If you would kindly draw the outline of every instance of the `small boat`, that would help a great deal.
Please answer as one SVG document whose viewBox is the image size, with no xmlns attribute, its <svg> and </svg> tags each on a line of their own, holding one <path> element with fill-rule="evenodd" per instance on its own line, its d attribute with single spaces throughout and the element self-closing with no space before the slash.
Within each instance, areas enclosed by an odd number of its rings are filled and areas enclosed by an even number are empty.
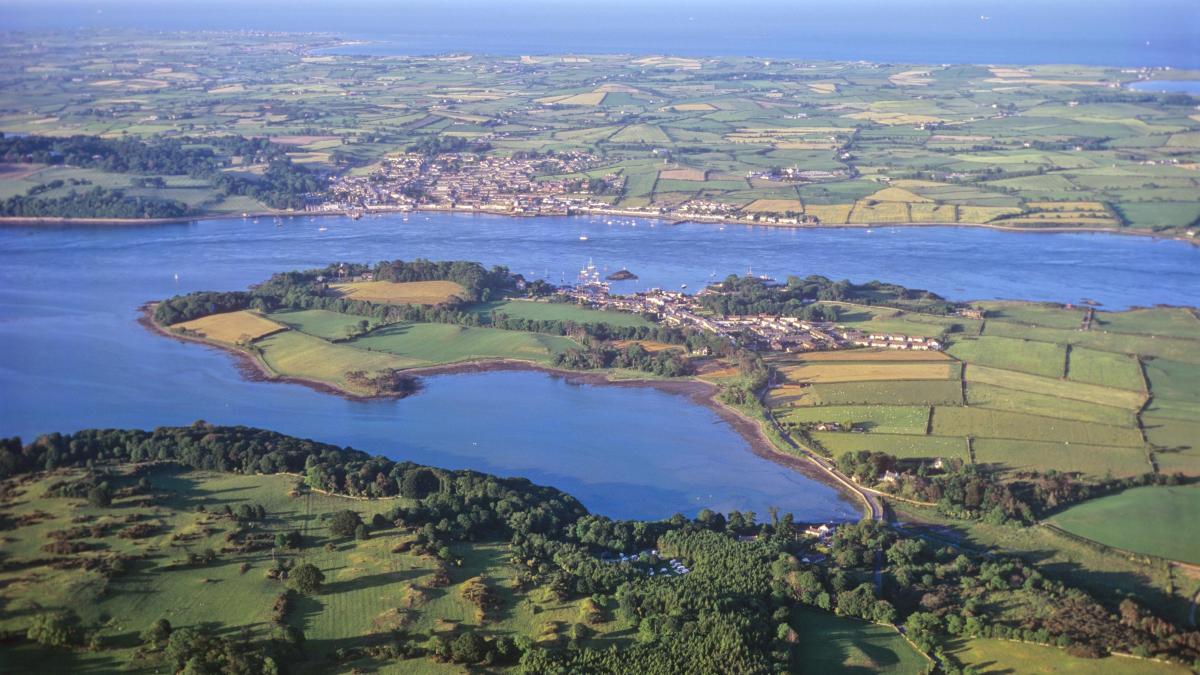
<svg viewBox="0 0 1200 675">
<path fill-rule="evenodd" d="M 318 231 L 321 232 L 327 231 L 329 229 L 325 226 L 322 226 L 318 228 Z"/>
<path fill-rule="evenodd" d="M 685 289 L 689 286 L 685 283 L 682 283 L 680 287 L 682 288 L 680 289 Z"/>
<path fill-rule="evenodd" d="M 589 237 L 585 234 L 581 234 L 579 237 L 579 241 L 583 241 L 585 242 L 589 240 Z"/>
<path fill-rule="evenodd" d="M 174 280 L 177 281 L 179 280 L 179 276 L 176 272 L 173 276 Z"/>
</svg>

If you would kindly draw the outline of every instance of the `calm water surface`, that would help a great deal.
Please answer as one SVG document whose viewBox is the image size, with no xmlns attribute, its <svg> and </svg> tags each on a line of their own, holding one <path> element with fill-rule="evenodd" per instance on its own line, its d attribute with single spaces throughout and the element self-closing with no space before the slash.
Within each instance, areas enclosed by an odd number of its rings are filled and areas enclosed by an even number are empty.
<svg viewBox="0 0 1200 675">
<path fill-rule="evenodd" d="M 746 442 L 712 412 L 682 397 L 647 389 L 577 385 L 542 373 L 506 372 L 428 377 L 422 394 L 403 401 L 352 402 L 295 385 L 246 381 L 225 352 L 153 336 L 135 323 L 138 306 L 148 300 L 194 290 L 240 289 L 282 270 L 322 265 L 334 260 L 367 261 L 415 257 L 475 259 L 528 274 L 571 277 L 590 257 L 600 266 L 627 266 L 642 277 L 625 288 L 697 286 L 752 263 L 756 274 L 818 273 L 861 281 L 876 278 L 923 286 L 956 298 L 1026 297 L 1064 301 L 1093 297 L 1111 307 L 1160 303 L 1189 304 L 1200 277 L 1200 251 L 1184 243 L 1107 235 L 1035 235 L 952 228 L 798 231 L 713 225 L 607 224 L 604 219 L 520 219 L 432 214 L 363 219 L 291 219 L 278 228 L 270 221 L 208 221 L 176 226 L 116 228 L 0 228 L 0 435 L 24 436 L 96 426 L 147 428 L 195 421 L 253 425 L 415 461 L 526 477 L 574 493 L 592 510 L 619 517 L 660 517 L 701 508 L 765 510 L 773 504 L 809 520 L 853 517 L 855 510 L 832 489 L 751 454 Z"/>
</svg>

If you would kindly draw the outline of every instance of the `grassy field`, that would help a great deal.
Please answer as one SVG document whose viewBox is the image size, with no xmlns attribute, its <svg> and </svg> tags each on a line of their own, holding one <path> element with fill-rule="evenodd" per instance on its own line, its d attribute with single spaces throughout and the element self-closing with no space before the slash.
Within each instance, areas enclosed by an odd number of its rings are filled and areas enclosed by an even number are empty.
<svg viewBox="0 0 1200 675">
<path fill-rule="evenodd" d="M 1051 396 L 1109 406 L 1136 410 L 1144 401 L 1144 395 L 1138 392 L 1116 389 L 1069 381 L 1051 377 L 1041 377 L 1014 371 L 975 365 L 971 365 L 966 368 L 966 377 L 969 385 L 976 383 L 992 385 L 1018 391 L 1030 391 Z"/>
<path fill-rule="evenodd" d="M 390 369 L 404 369 L 428 365 L 427 361 L 414 358 L 407 358 L 390 353 L 369 351 L 342 344 L 335 344 L 319 338 L 295 331 L 274 334 L 255 343 L 261 350 L 261 359 L 271 370 L 280 375 L 330 383 L 351 392 L 369 394 L 374 392 L 365 391 L 347 381 L 346 374 L 353 371 L 372 373 Z"/>
<path fill-rule="evenodd" d="M 1013 389 L 996 386 L 971 380 L 967 388 L 967 401 L 970 406 L 1022 413 L 1032 411 L 1064 419 L 1128 427 L 1136 426 L 1136 411 L 1130 407 L 1122 408 L 1048 394 L 1038 393 L 1024 389 Z"/>
<path fill-rule="evenodd" d="M 196 332 L 205 338 L 228 344 L 235 344 L 241 341 L 254 340 L 286 329 L 287 328 L 253 311 L 244 310 L 211 315 L 173 325 L 171 329 L 183 329 Z"/>
<path fill-rule="evenodd" d="M 805 406 L 861 404 L 888 405 L 928 405 L 961 403 L 961 384 L 953 380 L 914 380 L 910 381 L 873 381 L 814 384 L 798 389 L 791 395 L 776 395 L 778 389 L 771 392 L 770 399 L 773 405 L 801 405 Z"/>
<path fill-rule="evenodd" d="M 961 663 L 975 667 L 980 675 L 1005 675 L 1011 673 L 1035 675 L 1080 675 L 1103 672 L 1107 675 L 1185 675 L 1189 670 L 1181 666 L 1125 657 L 1111 656 L 1099 660 L 1072 656 L 1062 649 L 1047 646 L 1019 643 L 1005 640 L 976 638 L 956 641 L 949 653 Z"/>
<path fill-rule="evenodd" d="M 825 432 L 813 432 L 812 437 L 836 457 L 846 452 L 868 450 L 888 453 L 900 458 L 926 458 L 930 459 L 943 458 L 957 458 L 968 462 L 966 443 L 962 438 L 900 434 Z"/>
<path fill-rule="evenodd" d="M 795 648 L 800 656 L 795 665 L 803 672 L 821 673 L 844 672 L 866 675 L 870 673 L 921 674 L 928 665 L 926 658 L 914 650 L 893 628 L 842 617 L 812 608 L 802 607 L 793 610 L 789 624 L 800 636 Z"/>
<path fill-rule="evenodd" d="M 384 352 L 427 364 L 436 364 L 487 358 L 505 358 L 549 362 L 556 352 L 579 346 L 570 338 L 487 328 L 464 327 L 448 324 L 406 324 L 384 326 L 349 343 L 351 349 L 368 354 Z"/>
<path fill-rule="evenodd" d="M 947 351 L 950 355 L 965 362 L 1048 377 L 1062 377 L 1067 352 L 1063 345 L 1049 343 L 998 337 L 982 337 L 975 339 L 963 339 L 955 342 Z"/>
<path fill-rule="evenodd" d="M 346 338 L 350 331 L 357 331 L 362 320 L 368 320 L 368 327 L 374 327 L 379 324 L 378 320 L 371 318 L 345 314 L 324 310 L 300 310 L 275 313 L 268 315 L 270 319 L 296 330 L 328 340 L 342 339 Z"/>
<path fill-rule="evenodd" d="M 337 284 L 332 284 L 331 288 L 341 293 L 344 297 L 375 302 L 395 304 L 411 304 L 432 305 L 446 302 L 455 297 L 465 297 L 466 291 L 461 285 L 450 281 L 425 281 L 400 283 L 384 281 L 365 281 Z"/>
<path fill-rule="evenodd" d="M 571 303 L 556 303 L 519 300 L 503 300 L 472 305 L 469 310 L 485 317 L 494 312 L 520 319 L 570 321 L 582 324 L 586 323 L 593 324 L 603 323 L 623 327 L 650 327 L 655 325 L 641 316 L 626 312 L 594 310 Z"/>
<path fill-rule="evenodd" d="M 794 365 L 780 366 L 779 370 L 789 383 L 803 384 L 884 380 L 937 380 L 954 378 L 958 364 L 950 363 L 867 362 L 861 363 L 829 362 L 808 363 L 803 361 Z"/>
<path fill-rule="evenodd" d="M 1094 423 L 1060 419 L 1047 416 L 971 407 L 936 407 L 933 416 L 933 434 L 951 436 L 974 436 L 984 438 L 996 438 L 1033 441 L 1048 440 L 1072 443 L 1129 447 L 1140 447 L 1143 439 L 1135 428 L 1100 425 Z"/>
<path fill-rule="evenodd" d="M 1053 517 L 1051 523 L 1071 533 L 1118 548 L 1200 565 L 1200 539 L 1179 534 L 1195 531 L 1195 525 L 1200 519 L 1200 488 L 1179 486 L 1135 488 L 1116 494 L 1078 504 Z"/>
<path fill-rule="evenodd" d="M 1130 356 L 1098 351 L 1080 347 L 1072 348 L 1069 355 L 1068 376 L 1070 380 L 1136 391 L 1142 391 L 1144 387 L 1140 367 L 1136 359 Z"/>
<path fill-rule="evenodd" d="M 822 422 L 852 423 L 856 427 L 865 429 L 870 432 L 904 434 L 925 434 L 930 409 L 926 407 L 905 406 L 828 406 L 791 408 L 779 413 L 780 421 L 800 424 Z"/>
<path fill-rule="evenodd" d="M 1115 477 L 1141 475 L 1151 470 L 1143 449 L 1135 447 L 1101 446 L 1075 442 L 1059 442 L 1035 440 L 1014 440 L 990 438 L 977 438 L 972 442 L 976 464 L 997 466 L 1004 472 L 1030 471 L 1034 470 L 1043 471 L 1078 472 L 1091 479 L 1103 479 L 1109 474 Z"/>
</svg>

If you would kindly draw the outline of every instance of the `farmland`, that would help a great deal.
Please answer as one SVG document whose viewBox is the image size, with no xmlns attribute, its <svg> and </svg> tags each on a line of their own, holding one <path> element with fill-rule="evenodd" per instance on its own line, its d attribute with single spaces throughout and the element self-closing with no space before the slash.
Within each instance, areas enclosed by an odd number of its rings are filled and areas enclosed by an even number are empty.
<svg viewBox="0 0 1200 675">
<path fill-rule="evenodd" d="M 896 633 L 888 628 L 864 622 L 844 619 L 809 608 L 799 608 L 792 613 L 791 625 L 800 635 L 798 650 L 803 656 L 801 661 L 804 671 L 829 672 L 850 671 L 858 673 L 883 673 L 901 675 L 916 675 L 923 672 L 928 662 Z"/>
<path fill-rule="evenodd" d="M 984 66 L 771 61 L 746 58 L 695 58 L 595 55 L 561 58 L 471 55 L 461 58 L 313 54 L 342 42 L 330 34 L 289 35 L 266 41 L 251 35 L 218 32 L 205 37 L 203 49 L 187 34 L 20 35 L 0 57 L 15 82 L 0 95 L 0 131 L 61 137 L 79 134 L 156 140 L 187 135 L 198 146 L 220 136 L 265 137 L 294 163 L 323 176 L 366 176 L 384 158 L 417 147 L 464 140 L 471 151 L 503 159 L 527 152 L 588 153 L 599 159 L 586 170 L 589 177 L 611 177 L 620 188 L 591 196 L 615 208 L 686 214 L 714 207 L 725 219 L 795 226 L 939 223 L 1027 229 L 1078 228 L 1191 237 L 1200 209 L 1195 200 L 1200 129 L 1192 97 L 1127 91 L 1121 83 L 1153 76 L 1151 71 L 1044 66 L 1035 75 L 1001 76 Z M 0 196 L 24 195 L 34 188 L 55 199 L 84 184 L 124 190 L 131 196 L 176 199 L 197 214 L 268 210 L 260 200 L 181 175 L 141 175 L 67 166 L 18 167 L 0 172 Z M 237 176 L 263 176 L 268 163 L 229 156 L 222 171 Z M 503 195 L 495 204 L 508 209 L 512 195 Z M 153 44 L 151 51 L 134 51 L 133 44 Z"/>
<path fill-rule="evenodd" d="M 331 288 L 338 292 L 343 296 L 351 299 L 392 304 L 413 304 L 432 305 L 446 302 L 457 297 L 464 297 L 466 293 L 462 286 L 451 281 L 419 281 L 398 283 L 385 281 L 363 281 L 359 282 L 332 284 Z"/>
<path fill-rule="evenodd" d="M 1200 565 L 1200 542 L 1194 537 L 1176 535 L 1194 530 L 1197 517 L 1200 516 L 1200 489 L 1193 487 L 1170 487 L 1166 488 L 1136 488 L 1074 506 L 1052 518 L 1051 523 L 1071 533 L 1117 548 Z"/>
<path fill-rule="evenodd" d="M 1190 349 L 1200 348 L 1200 330 L 1187 331 L 1193 317 L 1190 312 L 1169 308 L 1096 313 L 1090 330 L 1083 330 L 1083 310 L 1040 303 L 976 302 L 987 318 L 972 331 L 954 329 L 948 318 L 841 305 L 860 327 L 882 323 L 903 333 L 905 327 L 938 327 L 949 344 L 945 352 L 891 352 L 865 349 L 770 356 L 769 361 L 779 375 L 765 398 L 776 420 L 795 434 L 807 435 L 821 450 L 836 458 L 848 451 L 873 450 L 909 459 L 954 458 L 998 471 L 1000 477 L 1038 470 L 1075 473 L 1087 480 L 1138 476 L 1150 471 L 1200 476 L 1200 447 L 1193 441 L 1200 426 L 1200 367 L 1191 363 Z M 1165 344 L 1187 362 L 1159 358 Z"/>
<path fill-rule="evenodd" d="M 285 329 L 285 327 L 249 310 L 216 314 L 177 324 L 178 328 L 195 333 L 202 337 L 226 344 L 233 344 L 247 340 L 252 341 Z"/>
</svg>

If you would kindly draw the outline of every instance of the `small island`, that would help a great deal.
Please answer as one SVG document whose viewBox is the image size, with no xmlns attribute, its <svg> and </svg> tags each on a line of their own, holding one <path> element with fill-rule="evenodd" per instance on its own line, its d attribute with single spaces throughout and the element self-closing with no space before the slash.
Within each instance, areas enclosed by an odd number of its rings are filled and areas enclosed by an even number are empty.
<svg viewBox="0 0 1200 675">
<path fill-rule="evenodd" d="M 610 274 L 605 278 L 609 281 L 616 281 L 637 280 L 639 277 L 627 269 L 623 268 Z"/>
</svg>

